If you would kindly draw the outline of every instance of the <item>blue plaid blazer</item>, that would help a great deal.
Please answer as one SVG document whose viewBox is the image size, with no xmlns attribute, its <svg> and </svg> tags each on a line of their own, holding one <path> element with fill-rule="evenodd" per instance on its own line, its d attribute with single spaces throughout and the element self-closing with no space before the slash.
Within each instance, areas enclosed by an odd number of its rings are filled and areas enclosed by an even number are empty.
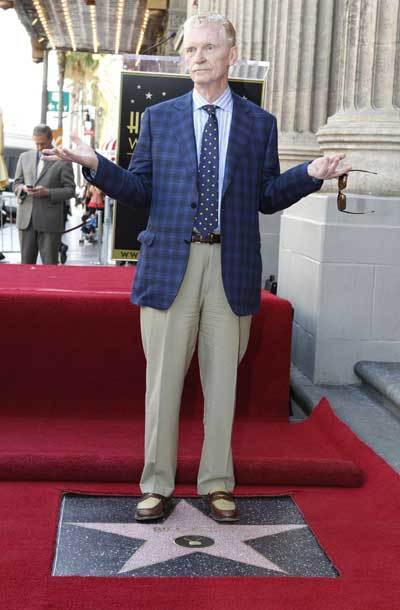
<svg viewBox="0 0 400 610">
<path fill-rule="evenodd" d="M 126 171 L 99 155 L 99 165 L 94 180 L 86 169 L 84 176 L 113 198 L 133 208 L 148 206 L 150 213 L 147 228 L 138 235 L 141 247 L 132 293 L 132 302 L 141 306 L 149 306 L 159 309 L 167 309 L 175 299 L 184 276 L 188 260 L 194 219 L 198 202 L 198 183 L 197 159 L 192 110 L 192 91 L 182 96 L 150 107 L 144 112 L 139 139 L 129 167 Z M 227 299 L 234 313 L 238 315 L 253 314 L 259 308 L 262 267 L 260 249 L 259 212 L 270 214 L 284 209 L 321 187 L 322 181 L 314 182 L 307 173 L 307 162 L 280 174 L 277 144 L 277 125 L 274 117 L 256 105 L 233 93 L 233 110 L 221 204 L 221 253 L 223 282 Z"/>
</svg>

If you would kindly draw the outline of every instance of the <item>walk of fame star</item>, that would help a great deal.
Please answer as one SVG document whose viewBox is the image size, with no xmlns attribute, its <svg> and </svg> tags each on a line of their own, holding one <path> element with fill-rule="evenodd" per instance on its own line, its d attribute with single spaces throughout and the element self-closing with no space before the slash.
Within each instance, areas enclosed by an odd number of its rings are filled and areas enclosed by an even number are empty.
<svg viewBox="0 0 400 610">
<path fill-rule="evenodd" d="M 118 571 L 124 573 L 195 553 L 204 553 L 209 555 L 271 570 L 284 575 L 285 571 L 250 546 L 246 541 L 267 537 L 297 529 L 306 528 L 306 524 L 248 525 L 217 523 L 194 506 L 184 500 L 180 500 L 172 512 L 163 522 L 143 523 L 103 523 L 69 522 L 70 525 L 119 535 L 124 537 L 144 541 L 138 549 Z M 185 536 L 188 541 L 188 545 L 180 545 Z M 199 543 L 205 540 L 209 541 L 200 547 Z"/>
</svg>

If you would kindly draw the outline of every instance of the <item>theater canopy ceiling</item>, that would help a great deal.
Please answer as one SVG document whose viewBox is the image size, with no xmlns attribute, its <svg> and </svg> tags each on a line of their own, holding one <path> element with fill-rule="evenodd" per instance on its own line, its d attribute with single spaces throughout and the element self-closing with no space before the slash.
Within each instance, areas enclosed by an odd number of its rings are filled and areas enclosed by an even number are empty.
<svg viewBox="0 0 400 610">
<path fill-rule="evenodd" d="M 69 51 L 82 51 L 100 53 L 138 53 L 161 39 L 165 32 L 168 16 L 168 0 L 15 0 L 13 6 L 31 37 L 34 61 L 41 61 L 44 49 L 55 49 Z"/>
</svg>

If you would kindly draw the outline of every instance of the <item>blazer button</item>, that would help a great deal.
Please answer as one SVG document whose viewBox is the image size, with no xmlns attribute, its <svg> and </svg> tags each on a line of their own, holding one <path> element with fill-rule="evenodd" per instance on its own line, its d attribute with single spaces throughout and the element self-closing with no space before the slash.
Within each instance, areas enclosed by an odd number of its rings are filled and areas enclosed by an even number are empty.
<svg viewBox="0 0 400 610">
<path fill-rule="evenodd" d="M 192 201 L 191 206 L 193 209 L 197 207 L 197 205 L 194 201 L 193 203 Z"/>
</svg>

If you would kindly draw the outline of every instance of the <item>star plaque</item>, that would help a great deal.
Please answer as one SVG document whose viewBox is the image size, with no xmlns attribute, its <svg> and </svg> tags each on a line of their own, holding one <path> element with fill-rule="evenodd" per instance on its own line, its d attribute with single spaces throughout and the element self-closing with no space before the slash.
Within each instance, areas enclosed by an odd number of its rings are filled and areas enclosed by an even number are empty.
<svg viewBox="0 0 400 610">
<path fill-rule="evenodd" d="M 218 523 L 209 517 L 206 503 L 200 498 L 174 498 L 172 508 L 161 521 L 139 523 L 134 520 L 135 505 L 139 499 L 130 497 L 106 497 L 66 494 L 63 498 L 53 570 L 53 576 L 73 575 L 124 576 L 273 576 L 325 576 L 336 577 L 338 573 L 319 545 L 290 497 L 238 498 L 241 519 L 237 524 Z"/>
</svg>

